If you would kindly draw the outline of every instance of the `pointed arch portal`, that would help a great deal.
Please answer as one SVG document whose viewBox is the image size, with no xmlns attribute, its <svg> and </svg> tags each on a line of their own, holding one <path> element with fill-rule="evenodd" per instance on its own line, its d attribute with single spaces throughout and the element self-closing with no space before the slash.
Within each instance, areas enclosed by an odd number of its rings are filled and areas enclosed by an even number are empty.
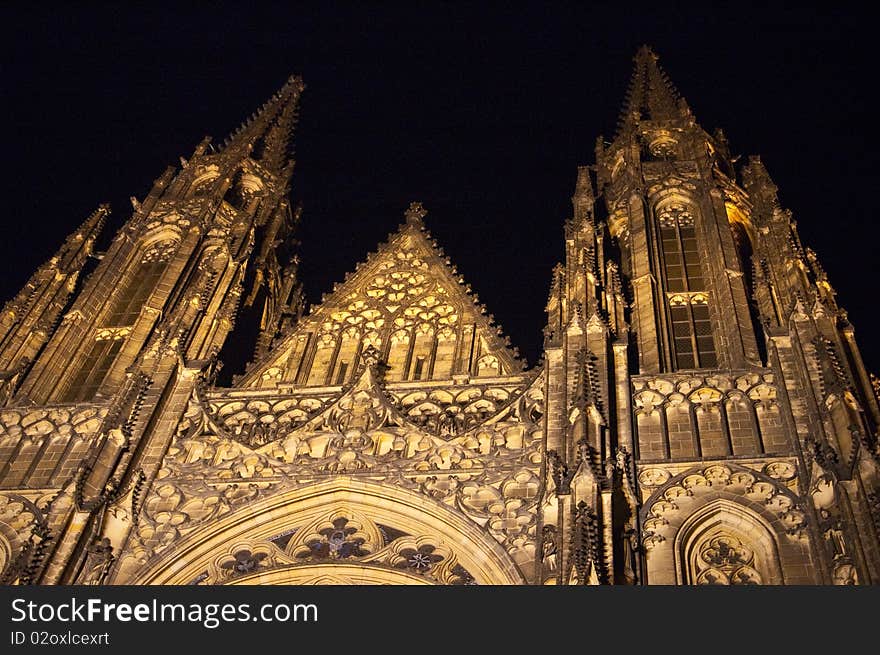
<svg viewBox="0 0 880 655">
<path fill-rule="evenodd" d="M 476 524 L 439 503 L 409 490 L 347 476 L 338 476 L 328 481 L 277 494 L 232 512 L 180 540 L 130 580 L 115 580 L 119 584 L 146 584 L 177 585 L 199 583 L 293 585 L 316 584 L 464 584 L 497 585 L 525 584 L 525 579 L 505 550 Z"/>
<path fill-rule="evenodd" d="M 676 536 L 677 583 L 689 585 L 784 584 L 777 546 L 772 527 L 761 517 L 738 503 L 728 499 L 716 499 L 685 520 Z"/>
</svg>

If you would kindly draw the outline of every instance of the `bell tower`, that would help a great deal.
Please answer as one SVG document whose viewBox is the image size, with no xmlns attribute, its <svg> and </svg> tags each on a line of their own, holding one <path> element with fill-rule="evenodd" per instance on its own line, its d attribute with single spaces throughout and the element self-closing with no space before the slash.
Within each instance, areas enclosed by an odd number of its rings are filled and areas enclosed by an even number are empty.
<svg viewBox="0 0 880 655">
<path fill-rule="evenodd" d="M 303 86 L 298 78 L 293 78 L 218 149 L 205 139 L 188 160 L 181 158 L 181 169 L 168 168 L 142 202 L 132 197 L 133 215 L 120 230 L 88 280 L 17 391 L 20 396 L 36 403 L 72 403 L 112 397 L 121 387 L 130 367 L 145 355 L 148 344 L 159 339 L 184 345 L 189 356 L 199 360 L 216 354 L 232 324 L 239 300 L 236 290 L 247 274 L 250 285 L 245 301 L 250 303 L 263 284 L 270 290 L 261 324 L 270 334 L 295 293 L 295 282 L 274 256 L 276 242 L 286 240 L 294 222 L 288 199 L 293 163 L 289 150 L 289 137 L 295 124 L 298 99 Z M 246 273 L 244 263 L 253 256 L 253 273 Z M 210 314 L 209 324 L 195 317 Z M 172 327 L 169 322 L 172 316 L 180 320 Z"/>
<path fill-rule="evenodd" d="M 615 383 L 630 392 L 606 397 L 617 409 L 617 429 L 609 443 L 625 448 L 632 443 L 639 529 L 632 567 L 648 584 L 862 584 L 878 580 L 877 485 L 876 399 L 848 321 L 814 252 L 801 244 L 791 213 L 781 209 L 774 185 L 758 157 L 737 172 L 722 130 L 707 134 L 660 67 L 656 55 L 645 46 L 636 53 L 635 68 L 616 135 L 609 144 L 600 138 L 596 151 L 597 195 L 603 202 L 611 242 L 619 249 L 621 274 L 628 299 L 629 354 L 627 371 L 615 370 Z"/>
<path fill-rule="evenodd" d="M 133 212 L 104 253 L 90 253 L 95 233 L 110 209 L 102 206 L 48 265 L 56 276 L 36 275 L 6 318 L 25 300 L 45 314 L 48 322 L 58 313 L 63 288 L 73 289 L 76 274 L 68 272 L 91 256 L 100 259 L 42 344 L 19 345 L 20 352 L 37 354 L 32 362 L 24 359 L 14 388 L 6 384 L 11 405 L 57 406 L 62 414 L 78 407 L 95 407 L 97 432 L 85 449 L 78 448 L 76 433 L 65 447 L 57 434 L 48 435 L 27 472 L 31 483 L 48 474 L 44 487 L 67 482 L 67 487 L 49 504 L 47 520 L 56 533 L 40 579 L 49 583 L 70 583 L 87 579 L 97 552 L 112 552 L 131 527 L 133 499 L 144 484 L 149 484 L 168 442 L 161 425 L 176 422 L 197 381 L 218 372 L 218 356 L 242 306 L 259 305 L 260 330 L 253 348 L 256 355 L 300 314 L 296 259 L 282 251 L 290 245 L 298 213 L 290 210 L 289 195 L 294 163 L 291 142 L 303 83 L 294 76 L 219 147 L 206 137 L 188 159 L 181 158 L 179 167 L 169 167 L 142 201 L 132 198 Z M 5 352 L 20 341 L 13 325 L 5 340 Z"/>
<path fill-rule="evenodd" d="M 635 56 L 635 68 L 615 139 L 607 145 L 600 140 L 597 149 L 599 188 L 605 198 L 611 235 L 621 244 L 623 272 L 633 284 L 633 334 L 637 343 L 639 373 L 654 373 L 696 369 L 739 368 L 762 363 L 750 309 L 749 277 L 741 255 L 744 237 L 737 237 L 738 231 L 751 229 L 739 207 L 743 195 L 736 187 L 726 142 L 720 130 L 711 136 L 697 124 L 692 112 L 659 66 L 656 55 L 645 46 Z"/>
</svg>

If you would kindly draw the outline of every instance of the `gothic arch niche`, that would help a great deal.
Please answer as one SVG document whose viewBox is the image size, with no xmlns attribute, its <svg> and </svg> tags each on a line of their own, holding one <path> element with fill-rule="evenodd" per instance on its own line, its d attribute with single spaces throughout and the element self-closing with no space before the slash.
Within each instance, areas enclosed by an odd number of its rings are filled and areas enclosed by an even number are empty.
<svg viewBox="0 0 880 655">
<path fill-rule="evenodd" d="M 46 535 L 41 531 L 46 525 L 43 515 L 33 502 L 22 496 L 9 492 L 0 492 L 0 585 L 23 584 L 31 584 L 24 581 L 30 578 L 27 567 L 34 561 L 35 545 Z"/>
<path fill-rule="evenodd" d="M 679 140 L 673 132 L 663 129 L 656 129 L 644 135 L 644 150 L 646 157 L 649 161 L 661 161 L 675 158 L 678 154 L 680 149 Z"/>
<path fill-rule="evenodd" d="M 207 167 L 197 175 L 190 185 L 188 195 L 191 196 L 204 196 L 210 193 L 216 180 L 220 174 L 219 169 L 215 164 Z"/>
<path fill-rule="evenodd" d="M 676 535 L 675 546 L 677 583 L 684 585 L 784 584 L 777 546 L 771 527 L 760 517 L 735 503 L 721 499 L 709 504 L 685 521 Z"/>
<path fill-rule="evenodd" d="M 263 182 L 254 174 L 242 170 L 237 172 L 223 199 L 227 203 L 239 211 L 255 211 L 261 195 L 263 192 Z"/>
<path fill-rule="evenodd" d="M 134 562 L 123 557 L 114 584 L 149 584 L 178 585 L 202 582 L 213 584 L 461 584 L 499 585 L 526 584 L 522 574 L 500 544 L 473 522 L 446 507 L 404 488 L 339 475 L 331 480 L 282 493 L 245 506 L 184 537 L 131 576 Z"/>
<path fill-rule="evenodd" d="M 180 244 L 181 238 L 179 229 L 172 225 L 162 225 L 151 229 L 134 252 L 128 269 L 120 280 L 106 311 L 105 315 L 100 322 L 101 327 L 133 327 L 144 306 L 151 298 L 156 286 L 165 272 L 170 261 Z"/>
<path fill-rule="evenodd" d="M 691 577 L 688 566 L 709 547 L 724 549 L 739 546 L 732 541 L 723 546 L 708 543 L 725 531 L 748 548 L 758 565 L 750 564 L 758 573 L 763 584 L 818 584 L 821 573 L 816 566 L 804 565 L 816 561 L 816 545 L 811 536 L 808 516 L 798 497 L 788 486 L 797 476 L 797 467 L 792 459 L 766 462 L 761 471 L 728 461 L 690 468 L 673 477 L 662 468 L 645 468 L 639 475 L 640 484 L 656 488 L 641 509 L 642 541 L 645 552 L 647 583 L 664 585 L 691 584 L 702 572 L 701 568 Z"/>
</svg>

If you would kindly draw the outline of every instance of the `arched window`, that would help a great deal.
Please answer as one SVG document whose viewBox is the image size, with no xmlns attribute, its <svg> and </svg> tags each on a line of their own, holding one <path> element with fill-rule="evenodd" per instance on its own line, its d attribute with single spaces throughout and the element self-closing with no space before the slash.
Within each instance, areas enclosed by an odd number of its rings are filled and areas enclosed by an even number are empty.
<svg viewBox="0 0 880 655">
<path fill-rule="evenodd" d="M 775 538 L 765 521 L 746 508 L 726 500 L 716 500 L 703 507 L 685 521 L 675 539 L 679 572 L 679 583 L 687 585 L 760 585 L 784 583 L 778 548 Z"/>
<path fill-rule="evenodd" d="M 103 327 L 120 327 L 133 325 L 160 278 L 176 245 L 175 241 L 167 240 L 150 245 L 144 252 L 139 264 L 131 273 L 129 277 L 113 295 L 111 307 L 103 322 Z"/>
<path fill-rule="evenodd" d="M 71 381 L 62 402 L 81 402 L 91 399 L 97 391 L 124 343 L 124 336 L 117 334 L 105 335 L 100 336 L 109 338 L 96 338 L 93 342 Z"/>
<path fill-rule="evenodd" d="M 669 204 L 658 212 L 658 217 L 663 275 L 672 333 L 672 350 L 676 369 L 709 368 L 717 366 L 717 356 L 711 329 L 708 294 L 698 250 L 693 214 L 682 204 Z"/>
<path fill-rule="evenodd" d="M 123 286 L 114 294 L 113 303 L 109 313 L 104 321 L 104 326 L 109 327 L 129 326 L 135 322 L 165 268 L 170 250 L 168 242 L 164 242 L 150 247 L 144 254 L 140 264 Z"/>
<path fill-rule="evenodd" d="M 254 175 L 239 171 L 236 175 L 225 196 L 224 199 L 228 204 L 241 211 L 255 211 L 260 198 L 262 194 L 263 186 L 262 181 Z"/>
<path fill-rule="evenodd" d="M 201 168 L 197 171 L 196 176 L 189 188 L 188 195 L 192 197 L 197 197 L 207 195 L 213 189 L 220 174 L 217 166 L 212 165 L 205 168 Z"/>
<path fill-rule="evenodd" d="M 693 215 L 683 205 L 669 205 L 661 211 L 659 216 L 663 255 L 667 286 L 667 291 L 673 292 L 688 291 L 706 291 L 698 252 Z"/>
<path fill-rule="evenodd" d="M 94 333 L 93 340 L 72 376 L 61 398 L 61 402 L 79 402 L 91 399 L 98 390 L 113 364 L 133 326 L 159 280 L 176 245 L 175 241 L 170 240 L 152 244 L 143 254 L 139 264 L 113 295 L 109 310 Z"/>
</svg>

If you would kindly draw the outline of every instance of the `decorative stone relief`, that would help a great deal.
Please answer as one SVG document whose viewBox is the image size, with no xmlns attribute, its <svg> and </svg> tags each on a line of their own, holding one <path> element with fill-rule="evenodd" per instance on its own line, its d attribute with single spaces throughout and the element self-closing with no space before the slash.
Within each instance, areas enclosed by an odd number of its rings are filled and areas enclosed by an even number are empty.
<svg viewBox="0 0 880 655">
<path fill-rule="evenodd" d="M 142 563 L 159 554 L 180 537 L 254 499 L 299 486 L 335 473 L 370 475 L 371 479 L 410 488 L 465 515 L 492 534 L 517 561 L 535 560 L 537 501 L 542 453 L 541 417 L 543 412 L 539 381 L 521 393 L 518 387 L 480 387 L 468 390 L 439 388 L 434 402 L 449 400 L 449 408 L 494 401 L 495 413 L 457 434 L 440 436 L 426 432 L 402 411 L 407 395 L 394 396 L 379 386 L 369 365 L 357 383 L 334 400 L 324 397 L 230 393 L 205 399 L 196 391 L 147 498 L 129 551 Z"/>
<path fill-rule="evenodd" d="M 795 539 L 806 538 L 807 514 L 797 496 L 786 486 L 779 481 L 757 471 L 749 470 L 742 466 L 728 463 L 713 465 L 700 469 L 689 469 L 655 488 L 644 505 L 642 527 L 642 543 L 646 549 L 654 548 L 674 536 L 673 518 L 677 524 L 692 513 L 693 509 L 699 506 L 700 499 L 717 496 L 717 491 L 740 496 L 746 503 L 779 519 L 786 534 Z M 659 480 L 662 476 L 650 474 L 646 478 Z M 643 474 L 657 469 L 647 469 Z"/>
<path fill-rule="evenodd" d="M 42 559 L 50 535 L 47 523 L 42 513 L 33 502 L 21 495 L 9 492 L 0 492 L 0 584 L 4 585 L 29 583 L 31 575 Z"/>
<path fill-rule="evenodd" d="M 284 368 L 294 356 L 293 369 L 300 370 L 300 381 L 307 379 L 309 385 L 336 384 L 335 356 L 343 352 L 348 366 L 357 352 L 371 346 L 387 354 L 393 380 L 450 379 L 454 373 L 469 373 L 476 376 L 493 377 L 510 374 L 522 368 L 514 349 L 508 348 L 508 341 L 500 338 L 501 331 L 470 289 L 441 254 L 422 227 L 410 228 L 395 235 L 364 263 L 303 319 L 272 359 L 262 363 L 248 374 L 246 385 L 254 387 L 267 368 Z M 474 344 L 473 356 L 463 362 L 456 358 L 456 348 L 466 341 Z M 409 354 L 423 358 L 423 367 L 416 373 Z M 311 335 L 307 351 L 303 349 L 303 336 Z"/>
<path fill-rule="evenodd" d="M 87 405 L 78 404 L 68 406 L 60 405 L 51 407 L 29 408 L 9 407 L 0 412 L 0 438 L 7 437 L 18 438 L 22 436 L 37 437 L 51 434 L 61 436 L 80 435 L 85 436 L 93 434 L 98 430 L 108 410 L 107 405 Z"/>
</svg>

